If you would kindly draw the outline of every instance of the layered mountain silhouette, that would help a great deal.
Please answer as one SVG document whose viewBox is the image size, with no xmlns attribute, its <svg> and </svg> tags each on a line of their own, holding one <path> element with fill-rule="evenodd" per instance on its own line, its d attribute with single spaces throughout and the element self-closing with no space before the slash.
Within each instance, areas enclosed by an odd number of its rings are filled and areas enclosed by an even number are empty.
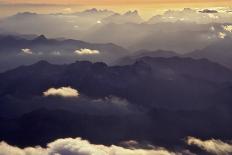
<svg viewBox="0 0 232 155">
<path fill-rule="evenodd" d="M 124 98 L 133 103 L 143 105 L 148 105 L 152 107 L 164 107 L 172 109 L 190 109 L 205 107 L 214 105 L 217 101 L 213 100 L 215 93 L 219 93 L 223 89 L 230 86 L 229 84 L 223 85 L 231 82 L 232 76 L 232 72 L 228 69 L 205 59 L 196 60 L 189 58 L 180 58 L 176 57 L 168 58 L 156 58 L 144 57 L 137 60 L 134 64 L 126 66 L 120 66 L 110 67 L 103 63 L 93 63 L 86 61 L 78 61 L 69 65 L 53 65 L 45 61 L 41 61 L 31 66 L 23 66 L 7 72 L 0 74 L 0 96 L 9 94 L 19 96 L 41 96 L 42 92 L 51 87 L 71 86 L 75 88 L 85 95 L 95 98 L 99 98 L 113 95 Z"/>
<path fill-rule="evenodd" d="M 210 138 L 215 135 L 221 139 L 229 139 L 232 137 L 230 129 L 232 125 L 231 105 L 232 101 L 232 87 L 231 83 L 232 77 L 232 71 L 216 63 L 211 62 L 206 59 L 201 59 L 197 60 L 190 58 L 171 57 L 163 58 L 142 57 L 137 59 L 134 64 L 122 66 L 108 66 L 104 63 L 93 63 L 86 61 L 78 61 L 72 64 L 60 65 L 51 64 L 45 61 L 41 61 L 32 65 L 19 67 L 0 74 L 0 139 L 19 146 L 38 145 L 44 145 L 48 142 L 58 138 L 69 137 L 81 137 L 86 138 L 95 143 L 106 144 L 116 144 L 122 141 L 130 139 L 141 141 L 148 141 L 152 144 L 170 147 L 182 145 L 180 140 L 190 135 L 199 137 Z M 50 88 L 58 88 L 68 86 L 79 91 L 80 96 L 76 98 L 48 97 L 43 96 L 43 92 Z M 109 96 L 115 96 L 121 99 L 109 101 Z"/>
<path fill-rule="evenodd" d="M 34 38 L 30 39 L 26 37 L 7 35 L 2 35 L 0 38 L 1 45 L 0 46 L 0 56 L 1 54 L 0 62 L 1 66 L 0 71 L 2 71 L 25 64 L 31 64 L 36 62 L 40 60 L 46 60 L 50 62 L 61 64 L 66 63 L 70 63 L 76 60 L 86 60 L 95 62 L 100 61 L 107 62 L 105 63 L 111 64 L 119 58 L 126 56 L 128 54 L 128 50 L 114 44 L 110 43 L 100 44 L 84 42 L 84 41 L 68 39 L 49 39 L 43 35 L 38 36 Z M 91 51 L 95 51 L 92 54 Z"/>
</svg>

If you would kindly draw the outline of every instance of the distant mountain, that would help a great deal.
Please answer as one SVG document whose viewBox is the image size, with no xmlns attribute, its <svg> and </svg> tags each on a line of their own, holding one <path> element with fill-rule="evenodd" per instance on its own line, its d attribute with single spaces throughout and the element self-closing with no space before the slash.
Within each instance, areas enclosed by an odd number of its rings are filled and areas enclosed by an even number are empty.
<svg viewBox="0 0 232 155">
<path fill-rule="evenodd" d="M 6 32 L 12 34 L 16 33 L 25 34 L 38 34 L 36 35 L 44 34 L 50 38 L 62 38 L 60 37 L 82 40 L 88 42 L 103 43 L 110 42 L 129 49 L 132 51 L 142 50 L 140 49 L 155 50 L 162 49 L 164 50 L 177 51 L 181 53 L 186 53 L 197 49 L 201 49 L 215 41 L 221 39 L 218 35 L 220 32 L 229 35 L 230 33 L 225 31 L 223 27 L 225 25 L 232 25 L 229 23 L 212 23 L 212 18 L 210 23 L 205 24 L 188 21 L 188 19 L 192 19 L 190 15 L 193 10 L 185 9 L 184 13 L 176 11 L 168 11 L 165 15 L 165 21 L 151 23 L 143 21 L 137 11 L 130 11 L 123 14 L 114 13 L 109 10 L 90 9 L 82 12 L 67 14 L 45 14 L 23 13 L 0 20 L 0 31 Z M 173 18 L 172 14 L 177 16 L 181 15 L 186 16 L 184 21 L 173 22 L 172 20 L 178 20 Z M 197 12 L 194 20 L 198 20 L 206 16 L 209 18 L 205 12 L 203 17 L 198 15 L 203 13 Z M 163 15 L 159 17 L 162 19 Z"/>
<path fill-rule="evenodd" d="M 176 22 L 195 23 L 203 24 L 214 23 L 223 23 L 232 22 L 231 17 L 232 16 L 222 12 L 218 12 L 217 10 L 211 10 L 207 9 L 203 10 L 199 10 L 190 8 L 185 8 L 181 10 L 168 10 L 164 12 L 164 13 L 160 15 L 156 15 L 150 18 L 147 22 L 147 23 L 152 24 L 166 22 L 171 22 L 175 23 Z M 216 18 L 219 17 L 221 18 Z"/>
<path fill-rule="evenodd" d="M 49 36 L 50 37 L 56 37 L 54 38 L 60 37 L 75 38 L 79 37 L 81 35 L 80 31 L 88 30 L 90 28 L 96 25 L 98 25 L 101 20 L 114 14 L 114 12 L 108 10 L 104 10 L 90 9 L 91 10 L 86 10 L 82 12 L 71 13 L 65 14 L 61 13 L 55 14 L 40 14 L 28 12 L 17 13 L 17 14 L 4 18 L 0 21 L 0 30 L 4 32 L 12 33 L 29 34 L 45 34 Z"/>
<path fill-rule="evenodd" d="M 142 23 L 143 21 L 143 20 L 140 16 L 137 10 L 133 11 L 129 11 L 123 14 L 116 13 L 110 16 L 103 19 L 103 22 L 106 23 L 114 23 L 118 24 L 131 23 Z"/>
<path fill-rule="evenodd" d="M 117 64 L 121 65 L 132 64 L 136 62 L 137 60 L 138 59 L 144 57 L 161 57 L 166 58 L 179 56 L 177 55 L 180 55 L 172 51 L 159 50 L 155 51 L 144 50 L 140 50 L 128 56 L 122 58 L 117 61 Z"/>
<path fill-rule="evenodd" d="M 154 24 L 140 23 L 142 24 L 134 23 L 127 23 L 121 24 L 111 23 L 105 24 L 104 23 L 97 26 L 93 27 L 86 32 L 83 36 L 82 40 L 85 40 L 93 42 L 103 43 L 109 41 L 111 42 L 129 49 L 133 51 L 137 51 L 143 49 L 154 51 L 160 49 L 170 51 L 176 51 L 181 54 L 190 52 L 196 49 L 201 49 L 205 47 L 211 43 L 217 40 L 222 40 L 218 36 L 218 32 L 223 32 L 222 24 L 207 24 L 201 25 L 203 24 L 187 23 L 180 22 L 174 23 L 160 23 Z M 213 27 L 215 30 L 213 33 L 210 29 Z"/>
<path fill-rule="evenodd" d="M 96 50 L 98 50 L 103 53 L 113 54 L 113 53 L 120 56 L 121 55 L 125 55 L 127 52 L 127 50 L 119 46 L 115 45 L 111 43 L 101 44 L 88 43 L 83 41 L 78 40 L 66 39 L 62 40 L 50 39 L 46 38 L 43 34 L 35 38 L 30 40 L 22 38 L 19 36 L 12 36 L 8 35 L 10 36 L 2 36 L 0 37 L 0 41 L 2 44 L 0 46 L 0 53 L 11 54 L 10 52 L 16 53 L 20 52 L 22 48 L 28 48 L 34 51 L 35 52 L 43 52 L 40 48 L 44 48 L 44 52 L 46 52 L 60 51 L 61 53 L 66 52 L 68 52 L 63 54 L 72 53 L 77 49 L 86 48 Z M 39 48 L 40 50 L 36 51 L 38 50 L 35 48 Z"/>
<path fill-rule="evenodd" d="M 72 14 L 75 15 L 83 17 L 88 17 L 86 18 L 90 17 L 95 18 L 93 17 L 98 18 L 99 18 L 99 20 L 103 18 L 105 18 L 114 14 L 116 13 L 110 10 L 105 9 L 103 10 L 99 9 L 99 10 L 95 8 L 91 8 L 93 9 L 88 9 L 81 12 L 77 12 Z"/>
<path fill-rule="evenodd" d="M 224 38 L 226 39 L 222 39 L 213 43 L 206 47 L 200 50 L 197 50 L 185 55 L 186 56 L 188 56 L 196 58 L 206 58 L 210 60 L 221 64 L 227 67 L 232 68 L 232 38 L 228 37 Z"/>
<path fill-rule="evenodd" d="M 37 61 L 42 59 L 47 60 L 51 62 L 60 64 L 73 62 L 77 60 L 87 60 L 95 62 L 98 61 L 102 61 L 110 64 L 119 58 L 127 55 L 129 51 L 119 46 L 115 45 L 111 43 L 101 44 L 88 43 L 83 41 L 78 40 L 66 39 L 47 39 L 44 35 L 38 36 L 32 39 L 26 39 L 23 37 L 17 36 L 13 36 L 7 35 L 9 36 L 0 36 L 0 56 L 1 54 L 0 62 L 2 65 L 0 68 L 0 70 L 5 70 L 19 65 L 35 63 Z M 91 53 L 92 50 L 96 53 Z M 85 52 L 83 54 L 80 52 Z M 80 51 L 78 52 L 74 51 Z"/>
</svg>

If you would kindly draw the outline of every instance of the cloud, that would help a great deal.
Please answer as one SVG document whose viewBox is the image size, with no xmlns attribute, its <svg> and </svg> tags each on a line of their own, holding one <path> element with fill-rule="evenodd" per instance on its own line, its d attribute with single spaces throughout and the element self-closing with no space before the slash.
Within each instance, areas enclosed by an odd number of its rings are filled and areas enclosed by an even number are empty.
<svg viewBox="0 0 232 155">
<path fill-rule="evenodd" d="M 125 107 L 129 105 L 129 102 L 125 99 L 114 96 L 110 96 L 108 97 L 104 97 L 106 98 L 94 100 L 94 102 L 102 102 L 113 105 L 121 107 Z"/>
<path fill-rule="evenodd" d="M 0 145 L 0 154 L 3 155 L 48 155 L 47 152 L 47 150 L 40 147 L 34 147 L 36 148 L 30 147 L 22 149 L 19 148 L 14 146 L 8 145 L 7 143 L 3 142 L 1 142 Z"/>
<path fill-rule="evenodd" d="M 97 24 L 101 24 L 102 22 L 99 20 L 98 19 Z"/>
<path fill-rule="evenodd" d="M 227 26 L 223 26 L 224 30 L 232 33 L 232 25 L 225 25 Z"/>
<path fill-rule="evenodd" d="M 169 151 L 164 148 L 159 148 L 147 150 L 145 149 L 130 149 L 113 145 L 109 146 L 91 144 L 89 141 L 78 138 L 72 139 L 74 138 L 67 138 L 63 139 L 59 139 L 48 144 L 46 148 L 36 147 L 30 147 L 22 149 L 15 146 L 8 145 L 7 143 L 3 142 L 0 143 L 0 154 L 3 155 L 55 155 L 181 155 L 176 153 Z"/>
<path fill-rule="evenodd" d="M 100 51 L 98 50 L 93 50 L 85 48 L 82 49 L 74 51 L 75 54 L 82 55 L 93 55 L 100 54 Z"/>
<path fill-rule="evenodd" d="M 25 54 L 33 54 L 32 50 L 28 48 L 24 48 L 26 49 L 21 49 L 21 53 L 22 52 Z"/>
<path fill-rule="evenodd" d="M 216 19 L 220 18 L 219 17 L 213 14 L 208 14 L 209 18 Z"/>
<path fill-rule="evenodd" d="M 212 25 L 209 29 L 211 30 L 209 31 L 215 31 L 215 27 L 213 26 Z"/>
<path fill-rule="evenodd" d="M 43 92 L 43 95 L 46 96 L 54 96 L 69 97 L 77 97 L 79 96 L 79 92 L 77 90 L 70 87 L 62 87 L 60 88 L 49 88 L 47 91 Z"/>
<path fill-rule="evenodd" d="M 72 8 L 64 8 L 63 11 L 68 13 L 72 12 Z"/>
<path fill-rule="evenodd" d="M 61 56 L 61 52 L 57 51 L 54 51 L 50 54 L 56 56 Z"/>
<path fill-rule="evenodd" d="M 227 36 L 225 33 L 221 32 L 218 33 L 218 38 L 223 39 Z"/>
<path fill-rule="evenodd" d="M 189 145 L 193 145 L 197 146 L 206 151 L 210 153 L 216 154 L 219 155 L 227 155 L 232 154 L 232 144 L 225 143 L 220 140 L 210 139 L 212 140 L 205 140 L 205 141 L 192 137 L 188 137 L 187 140 L 187 144 Z"/>
</svg>

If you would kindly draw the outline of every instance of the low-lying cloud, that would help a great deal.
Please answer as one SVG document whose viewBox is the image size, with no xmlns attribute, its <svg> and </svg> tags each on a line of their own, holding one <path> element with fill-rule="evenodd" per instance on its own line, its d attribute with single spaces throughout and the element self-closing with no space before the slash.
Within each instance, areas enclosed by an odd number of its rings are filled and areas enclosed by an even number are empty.
<svg viewBox="0 0 232 155">
<path fill-rule="evenodd" d="M 188 137 L 187 142 L 188 145 L 194 145 L 210 153 L 212 153 L 218 155 L 228 155 L 232 154 L 232 144 L 229 144 L 224 142 L 220 140 L 210 139 L 212 140 L 207 140 L 203 141 L 203 140 L 192 137 Z"/>
<path fill-rule="evenodd" d="M 33 54 L 32 50 L 28 48 L 24 48 L 26 49 L 21 49 L 21 53 L 22 52 L 25 54 Z"/>
<path fill-rule="evenodd" d="M 218 34 L 218 38 L 223 39 L 227 36 L 227 34 L 223 32 L 219 32 Z"/>
<path fill-rule="evenodd" d="M 93 55 L 100 54 L 100 51 L 99 50 L 95 50 L 84 48 L 79 50 L 74 51 L 75 54 L 82 55 Z"/>
<path fill-rule="evenodd" d="M 227 26 L 223 26 L 224 30 L 230 32 L 232 32 L 232 25 L 225 25 Z"/>
<path fill-rule="evenodd" d="M 113 145 L 109 146 L 91 144 L 89 141 L 78 138 L 72 139 L 74 138 L 66 138 L 64 139 L 59 139 L 48 144 L 46 148 L 38 147 L 29 147 L 22 149 L 15 146 L 12 146 L 4 142 L 0 142 L 0 154 L 3 155 L 56 155 L 181 155 L 176 153 L 166 150 L 168 149 L 162 148 L 152 149 L 148 150 L 144 149 L 130 149 Z"/>
<path fill-rule="evenodd" d="M 43 91 L 43 95 L 47 97 L 48 96 L 54 96 L 69 97 L 78 97 L 79 95 L 79 94 L 78 90 L 74 89 L 70 87 L 62 87 L 60 88 L 50 88 L 44 92 Z"/>
</svg>

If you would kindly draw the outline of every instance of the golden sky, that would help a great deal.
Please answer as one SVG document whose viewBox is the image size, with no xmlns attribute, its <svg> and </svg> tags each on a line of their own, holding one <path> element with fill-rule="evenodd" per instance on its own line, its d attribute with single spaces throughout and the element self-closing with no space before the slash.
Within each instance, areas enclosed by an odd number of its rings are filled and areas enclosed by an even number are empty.
<svg viewBox="0 0 232 155">
<path fill-rule="evenodd" d="M 215 3 L 219 4 L 219 5 L 224 3 L 231 2 L 231 0 L 48 0 L 50 1 L 46 0 L 4 0 L 4 2 L 15 3 L 45 3 L 62 4 L 84 4 L 93 5 L 98 4 L 102 5 L 106 4 L 110 5 L 115 4 L 132 4 L 137 3 L 143 4 L 160 3 L 197 3 Z"/>
<path fill-rule="evenodd" d="M 192 8 L 199 8 L 222 7 L 232 7 L 232 0 L 0 0 L 0 14 L 1 16 L 13 14 L 17 12 L 29 11 L 33 12 L 46 13 L 62 12 L 66 8 L 70 8 L 73 12 L 91 8 L 95 7 L 101 9 L 110 9 L 119 12 L 124 12 L 128 10 L 138 10 L 144 18 L 148 18 L 156 14 L 168 9 L 178 9 L 187 7 Z"/>
</svg>

